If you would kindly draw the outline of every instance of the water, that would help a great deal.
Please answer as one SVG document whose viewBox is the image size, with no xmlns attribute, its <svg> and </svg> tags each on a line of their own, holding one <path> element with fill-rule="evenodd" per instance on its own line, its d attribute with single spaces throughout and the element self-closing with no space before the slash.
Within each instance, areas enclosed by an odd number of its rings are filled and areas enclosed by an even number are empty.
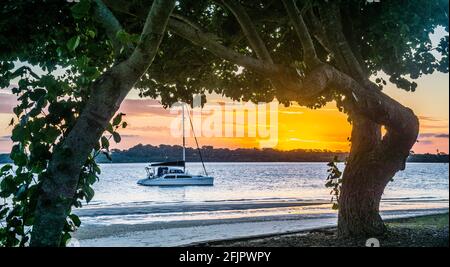
<svg viewBox="0 0 450 267">
<path fill-rule="evenodd" d="M 296 229 L 301 226 L 286 221 L 295 219 L 304 222 L 307 218 L 310 223 L 319 225 L 320 220 L 324 220 L 328 223 L 336 223 L 336 211 L 331 210 L 330 199 L 330 190 L 324 187 L 327 171 L 326 163 L 206 163 L 208 174 L 215 177 L 214 186 L 162 187 L 148 187 L 137 185 L 136 181 L 146 176 L 145 164 L 101 164 L 100 181 L 94 185 L 95 193 L 93 200 L 82 208 L 74 211 L 82 218 L 83 226 L 130 225 L 139 225 L 152 223 L 155 227 L 178 227 L 182 224 L 196 225 L 205 223 L 266 222 L 283 221 Z M 447 211 L 449 206 L 449 165 L 442 163 L 408 163 L 405 171 L 398 172 L 393 181 L 388 184 L 381 203 L 381 214 L 386 218 L 426 214 Z M 189 163 L 186 168 L 190 173 L 201 174 L 203 170 L 200 163 Z M 314 223 L 310 219 L 315 219 L 318 223 Z"/>
<path fill-rule="evenodd" d="M 331 209 L 329 189 L 324 186 L 327 168 L 326 163 L 206 163 L 208 174 L 215 176 L 215 185 L 211 187 L 146 187 L 137 185 L 136 181 L 145 177 L 145 164 L 103 164 L 100 181 L 94 185 L 96 194 L 92 202 L 81 209 L 75 211 L 80 216 L 83 223 L 76 236 L 81 242 L 81 246 L 177 246 L 212 240 L 291 232 L 337 225 L 337 212 Z M 399 172 L 386 189 L 381 205 L 381 216 L 386 219 L 424 215 L 434 213 L 448 212 L 449 180 L 448 164 L 437 163 L 410 163 L 404 172 Z M 201 163 L 192 163 L 187 165 L 187 169 L 194 174 L 202 173 Z"/>
<path fill-rule="evenodd" d="M 138 205 L 153 203 L 173 203 L 204 202 L 237 201 L 250 201 L 254 202 L 267 201 L 310 201 L 325 202 L 330 200 L 330 190 L 324 187 L 327 167 L 325 163 L 206 163 L 208 174 L 215 177 L 215 184 L 211 187 L 192 186 L 186 187 L 146 187 L 137 185 L 136 181 L 146 176 L 144 164 L 101 164 L 102 171 L 99 182 L 94 185 L 95 191 L 95 197 L 89 206 Z M 405 171 L 398 172 L 393 181 L 387 187 L 383 198 L 385 202 L 399 201 L 410 202 L 424 202 L 441 201 L 448 202 L 449 190 L 449 164 L 437 163 L 408 163 Z M 201 163 L 191 163 L 186 165 L 188 171 L 194 174 L 202 173 Z"/>
</svg>

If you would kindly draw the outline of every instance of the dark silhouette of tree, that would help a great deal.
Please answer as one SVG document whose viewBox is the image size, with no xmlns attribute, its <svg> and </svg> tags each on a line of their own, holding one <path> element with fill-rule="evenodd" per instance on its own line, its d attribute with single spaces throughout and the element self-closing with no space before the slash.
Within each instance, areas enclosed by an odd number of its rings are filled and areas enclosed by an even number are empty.
<svg viewBox="0 0 450 267">
<path fill-rule="evenodd" d="M 193 93 L 218 93 L 240 101 L 272 101 L 275 97 L 286 106 L 293 102 L 313 108 L 319 108 L 329 101 L 335 100 L 340 110 L 347 113 L 353 126 L 351 139 L 352 147 L 344 173 L 339 206 L 339 235 L 344 236 L 371 236 L 384 233 L 385 228 L 378 211 L 380 199 L 386 185 L 397 171 L 404 169 L 406 160 L 418 134 L 419 122 L 413 112 L 382 92 L 385 81 L 379 76 L 373 83 L 369 78 L 383 72 L 400 88 L 414 92 L 416 85 L 413 80 L 435 71 L 448 72 L 448 34 L 434 47 L 429 36 L 439 25 L 448 32 L 448 1 L 383 1 L 371 4 L 364 0 L 339 1 L 203 0 L 124 0 L 82 0 L 76 3 L 52 0 L 46 1 L 5 0 L 0 3 L 0 87 L 10 87 L 21 103 L 14 110 L 18 121 L 11 121 L 14 145 L 10 155 L 17 168 L 7 165 L 1 169 L 2 180 L 0 196 L 12 200 L 0 206 L 0 220 L 7 222 L 0 232 L 0 244 L 9 246 L 28 245 L 31 230 L 31 246 L 56 246 L 65 244 L 74 228 L 80 225 L 79 218 L 70 213 L 72 206 L 81 206 L 80 199 L 91 200 L 94 193 L 91 187 L 100 171 L 94 159 L 100 152 L 110 157 L 109 140 L 121 141 L 117 130 L 127 126 L 122 120 L 123 114 L 114 115 L 132 86 L 141 89 L 141 96 L 159 97 L 166 107 L 179 100 L 191 103 Z M 45 74 L 39 74 L 17 62 L 41 67 Z M 383 136 L 381 127 L 387 130 Z"/>
<path fill-rule="evenodd" d="M 344 173 L 340 200 L 338 229 L 341 236 L 375 236 L 384 233 L 385 227 L 379 214 L 379 203 L 385 187 L 397 171 L 403 170 L 411 148 L 416 141 L 419 128 L 419 122 L 413 111 L 383 93 L 382 89 L 387 83 L 380 74 L 384 73 L 396 87 L 413 92 L 418 85 L 413 81 L 421 76 L 435 71 L 448 72 L 448 34 L 442 38 L 438 44 L 431 44 L 430 35 L 440 25 L 448 32 L 448 1 L 383 1 L 371 3 L 362 0 L 344 1 L 303 1 L 289 0 L 275 1 L 265 0 L 249 1 L 227 0 L 199 1 L 181 1 L 168 23 L 169 35 L 147 75 L 138 83 L 142 96 L 161 97 L 162 103 L 168 106 L 180 99 L 190 104 L 193 95 L 214 92 L 239 101 L 272 101 L 275 97 L 287 106 L 293 101 L 312 108 L 319 108 L 331 100 L 336 101 L 339 109 L 347 114 L 352 124 L 351 149 Z M 139 24 L 143 17 L 141 13 L 142 1 L 104 1 L 127 24 Z M 382 134 L 382 126 L 387 131 Z"/>
</svg>

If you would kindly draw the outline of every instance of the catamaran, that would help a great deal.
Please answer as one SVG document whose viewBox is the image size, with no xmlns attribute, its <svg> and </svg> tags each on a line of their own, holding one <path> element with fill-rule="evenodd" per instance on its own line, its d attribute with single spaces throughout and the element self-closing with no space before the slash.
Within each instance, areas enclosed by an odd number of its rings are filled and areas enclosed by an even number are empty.
<svg viewBox="0 0 450 267">
<path fill-rule="evenodd" d="M 192 121 L 189 114 L 190 125 L 192 129 L 205 175 L 193 175 L 187 172 L 185 164 L 186 160 L 185 146 L 186 142 L 185 135 L 185 104 L 182 102 L 182 120 L 183 142 L 182 161 L 151 163 L 146 167 L 147 177 L 143 179 L 138 180 L 138 185 L 151 186 L 200 186 L 198 185 L 207 186 L 212 186 L 215 179 L 207 174 L 201 153 L 194 130 Z"/>
</svg>

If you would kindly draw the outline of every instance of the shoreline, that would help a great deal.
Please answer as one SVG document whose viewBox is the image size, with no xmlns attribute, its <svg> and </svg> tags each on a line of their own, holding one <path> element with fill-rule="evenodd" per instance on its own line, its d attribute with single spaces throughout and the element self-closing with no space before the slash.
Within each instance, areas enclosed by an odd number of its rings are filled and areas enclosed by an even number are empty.
<svg viewBox="0 0 450 267">
<path fill-rule="evenodd" d="M 384 220 L 388 231 L 382 236 L 376 238 L 377 246 L 386 247 L 449 247 L 449 212 L 443 213 Z M 224 240 L 215 240 L 207 242 L 201 242 L 190 245 L 197 247 L 296 247 L 360 247 L 371 246 L 366 239 L 346 239 L 338 238 L 336 227 L 325 227 L 319 229 L 290 233 L 243 238 Z"/>
<path fill-rule="evenodd" d="M 214 242 L 224 242 L 232 240 L 263 238 L 271 236 L 280 236 L 294 234 L 301 234 L 310 231 L 319 231 L 336 227 L 337 221 L 336 214 L 326 214 L 314 217 L 306 215 L 292 215 L 286 215 L 220 219 L 200 220 L 189 220 L 165 222 L 156 222 L 133 224 L 91 225 L 82 226 L 74 235 L 80 242 L 81 246 L 98 246 L 102 247 L 113 246 L 200 246 Z M 448 207 L 439 209 L 431 209 L 388 211 L 382 212 L 382 216 L 385 221 L 389 221 L 420 216 L 429 216 L 435 214 L 448 214 Z"/>
</svg>

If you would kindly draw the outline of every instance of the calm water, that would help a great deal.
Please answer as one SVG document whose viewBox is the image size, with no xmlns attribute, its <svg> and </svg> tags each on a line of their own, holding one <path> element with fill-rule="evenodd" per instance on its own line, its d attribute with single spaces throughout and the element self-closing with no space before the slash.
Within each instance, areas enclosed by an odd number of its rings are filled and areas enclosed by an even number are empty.
<svg viewBox="0 0 450 267">
<path fill-rule="evenodd" d="M 135 205 L 146 203 L 233 201 L 243 200 L 256 201 L 278 200 L 329 201 L 329 189 L 324 187 L 324 182 L 327 175 L 327 168 L 326 163 L 207 163 L 206 167 L 209 174 L 215 177 L 215 185 L 211 187 L 146 187 L 137 185 L 135 181 L 145 177 L 145 164 L 101 164 L 102 172 L 99 182 L 94 186 L 96 194 L 90 206 Z M 448 202 L 449 190 L 449 165 L 441 163 L 408 163 L 405 171 L 399 172 L 385 190 L 385 194 L 383 198 L 386 202 L 393 201 L 423 202 L 438 201 Z M 202 173 L 201 163 L 191 163 L 186 166 L 190 173 Z"/>
<path fill-rule="evenodd" d="M 82 227 L 86 233 L 81 245 L 92 246 L 132 246 L 137 245 L 160 246 L 185 245 L 194 242 L 302 230 L 337 225 L 337 212 L 331 209 L 329 191 L 324 185 L 327 167 L 325 163 L 208 163 L 206 167 L 210 174 L 215 177 L 215 185 L 211 187 L 146 187 L 136 185 L 137 180 L 145 177 L 145 164 L 103 164 L 100 180 L 95 186 L 96 195 L 90 204 L 76 211 L 83 221 Z M 381 206 L 381 214 L 384 219 L 440 213 L 448 211 L 449 179 L 449 164 L 428 164 L 410 163 L 405 171 L 398 173 L 393 182 L 388 185 Z M 201 164 L 194 163 L 187 166 L 190 173 L 202 173 Z M 118 229 L 131 231 L 126 233 L 114 232 Z M 102 229 L 110 229 L 105 238 Z"/>
</svg>

